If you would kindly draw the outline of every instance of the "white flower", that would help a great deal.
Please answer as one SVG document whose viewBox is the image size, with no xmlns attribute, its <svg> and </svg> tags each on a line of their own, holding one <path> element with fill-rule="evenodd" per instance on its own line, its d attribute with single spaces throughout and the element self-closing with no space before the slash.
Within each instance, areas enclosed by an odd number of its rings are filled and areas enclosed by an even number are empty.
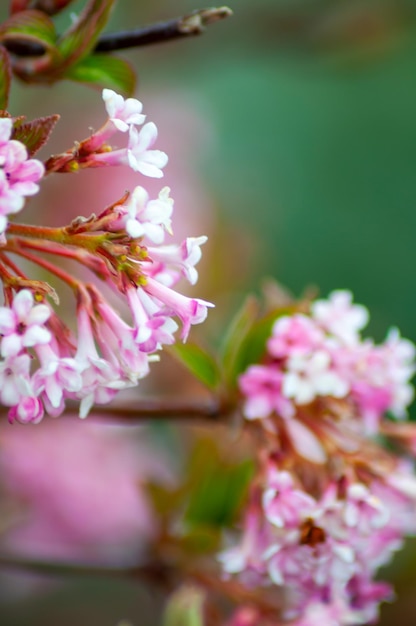
<svg viewBox="0 0 416 626">
<path fill-rule="evenodd" d="M 141 125 L 145 120 L 146 116 L 141 113 L 143 107 L 141 102 L 139 100 L 132 98 L 124 99 L 123 97 L 112 90 L 108 89 L 104 89 L 102 95 L 110 120 L 119 131 L 124 132 L 130 129 L 130 125 Z"/>
<path fill-rule="evenodd" d="M 144 175 L 160 179 L 163 175 L 162 169 L 166 166 L 168 159 L 167 155 L 163 152 L 159 150 L 148 150 L 153 145 L 157 138 L 157 128 L 155 124 L 151 122 L 144 125 L 139 133 L 134 126 L 130 126 L 129 137 L 129 141 L 127 151 L 128 164 L 134 171 L 138 171 Z"/>
</svg>

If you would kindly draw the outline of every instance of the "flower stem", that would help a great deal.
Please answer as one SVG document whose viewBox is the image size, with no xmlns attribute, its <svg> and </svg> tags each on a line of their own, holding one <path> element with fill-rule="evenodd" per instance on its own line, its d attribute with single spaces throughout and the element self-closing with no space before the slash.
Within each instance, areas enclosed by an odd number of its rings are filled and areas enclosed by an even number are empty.
<svg viewBox="0 0 416 626">
<path fill-rule="evenodd" d="M 69 274 L 63 270 L 58 267 L 58 266 L 27 251 L 23 250 L 16 246 L 10 247 L 7 246 L 6 250 L 7 249 L 11 252 L 20 256 L 47 270 L 49 272 L 68 284 L 72 289 L 77 290 L 80 284 L 80 282 Z"/>
<path fill-rule="evenodd" d="M 21 237 L 25 237 L 50 241 L 66 245 L 70 245 L 83 248 L 93 252 L 106 240 L 106 235 L 86 234 L 81 233 L 69 234 L 65 227 L 51 228 L 53 227 L 42 227 L 16 223 L 10 223 L 7 230 L 7 235 L 16 235 Z"/>
</svg>

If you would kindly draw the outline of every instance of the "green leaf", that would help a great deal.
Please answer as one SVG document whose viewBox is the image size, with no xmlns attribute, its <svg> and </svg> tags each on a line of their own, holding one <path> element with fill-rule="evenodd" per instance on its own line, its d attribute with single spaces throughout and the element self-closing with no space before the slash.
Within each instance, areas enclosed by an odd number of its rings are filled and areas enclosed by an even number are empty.
<svg viewBox="0 0 416 626">
<path fill-rule="evenodd" d="M 192 555 L 212 554 L 219 551 L 221 546 L 222 534 L 221 528 L 210 525 L 204 525 L 200 524 L 187 529 L 187 530 L 183 535 L 176 539 L 176 543 L 188 556 L 194 554 Z"/>
<path fill-rule="evenodd" d="M 4 47 L 0 46 L 0 110 L 5 110 L 7 109 L 11 80 L 11 69 L 9 56 L 7 52 Z"/>
<path fill-rule="evenodd" d="M 190 480 L 189 496 L 184 518 L 187 523 L 192 526 L 196 525 L 220 527 L 229 525 L 234 521 L 244 500 L 248 485 L 253 473 L 253 463 L 251 459 L 238 462 L 233 464 L 221 458 L 215 442 L 207 437 L 198 441 L 192 453 L 187 472 Z"/>
<path fill-rule="evenodd" d="M 270 313 L 255 323 L 247 334 L 242 343 L 238 363 L 235 372 L 236 377 L 246 370 L 249 365 L 260 362 L 266 350 L 266 343 L 271 334 L 272 328 L 275 321 L 281 316 L 288 313 L 288 310 L 279 309 Z"/>
<path fill-rule="evenodd" d="M 51 19 L 42 12 L 35 10 L 26 10 L 13 15 L 0 25 L 0 41 L 29 41 L 37 43 L 41 45 L 48 50 L 55 50 L 56 36 L 55 26 Z"/>
<path fill-rule="evenodd" d="M 105 87 L 110 88 L 126 96 L 130 96 L 134 93 L 136 80 L 135 73 L 130 64 L 126 61 L 117 57 L 106 54 L 95 54 L 85 58 L 65 72 L 64 77 L 75 81 L 89 84 L 101 88 Z"/>
<path fill-rule="evenodd" d="M 238 375 L 241 371 L 241 361 L 244 360 L 243 345 L 248 333 L 258 316 L 259 310 L 259 305 L 257 301 L 253 296 L 249 296 L 245 301 L 240 309 L 234 317 L 227 331 L 221 348 L 222 364 L 226 381 L 230 386 L 234 386 Z"/>
<path fill-rule="evenodd" d="M 210 389 L 214 389 L 218 387 L 221 379 L 218 365 L 212 355 L 211 355 L 195 344 L 189 343 L 184 344 L 176 344 L 169 348 L 169 352 L 176 358 L 199 380 Z"/>
<path fill-rule="evenodd" d="M 115 0 L 90 0 L 83 11 L 80 15 L 75 23 L 60 39 L 58 43 L 59 50 L 64 60 L 64 66 L 69 67 L 77 63 L 91 52 L 100 34 L 107 22 Z"/>
<path fill-rule="evenodd" d="M 30 156 L 32 156 L 47 142 L 60 116 L 56 114 L 46 117 L 38 118 L 30 122 L 21 123 L 14 128 L 12 138 L 22 142 L 27 148 Z"/>
</svg>

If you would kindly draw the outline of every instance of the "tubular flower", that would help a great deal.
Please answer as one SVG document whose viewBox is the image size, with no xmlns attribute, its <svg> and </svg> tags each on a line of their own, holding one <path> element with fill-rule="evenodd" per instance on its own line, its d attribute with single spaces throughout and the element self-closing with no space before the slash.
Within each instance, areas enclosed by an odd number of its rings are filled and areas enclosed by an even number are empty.
<svg viewBox="0 0 416 626">
<path fill-rule="evenodd" d="M 4 285 L 4 306 L 0 307 L 0 400 L 9 410 L 9 421 L 39 422 L 45 412 L 58 417 L 64 410 L 67 399 L 80 401 L 80 417 L 85 417 L 93 405 L 109 403 L 120 390 L 134 386 L 149 373 L 150 362 L 159 359 L 156 353 L 165 345 L 174 343 L 179 320 L 182 324 L 181 338 L 186 341 L 191 325 L 204 321 L 211 303 L 179 294 L 174 288 L 181 275 L 194 285 L 198 276 L 195 266 L 201 258 L 201 247 L 207 237 L 190 237 L 181 245 L 165 245 L 165 237 L 172 234 L 173 201 L 166 186 L 155 200 L 150 198 L 143 186 L 136 186 L 133 192 L 100 213 L 87 218 L 79 218 L 67 226 L 55 229 L 15 224 L 11 226 L 0 256 L 0 270 Z M 53 170 L 70 171 L 69 163 L 75 162 L 81 167 L 128 164 L 135 158 L 135 170 L 145 175 L 160 177 L 167 158 L 164 152 L 149 150 L 157 135 L 156 125 L 146 123 L 139 132 L 135 127 L 144 123 L 141 102 L 131 98 L 126 100 L 111 90 L 104 90 L 103 97 L 109 118 L 103 127 L 73 150 L 54 157 L 46 164 Z M 43 172 L 43 165 L 28 161 L 24 146 L 9 140 L 13 122 L 8 118 L 0 121 L 0 205 L 6 198 L 10 212 L 22 208 L 21 196 L 37 191 L 36 181 Z M 71 287 L 76 297 L 76 328 L 70 329 L 59 316 L 59 309 L 46 302 L 47 295 L 55 293 L 48 283 L 24 278 L 17 266 L 8 259 L 8 252 L 13 252 L 46 269 Z M 37 257 L 37 251 L 72 258 L 92 271 L 94 282 L 85 283 L 54 264 Z M 130 312 L 130 319 L 124 320 L 103 295 L 97 283 L 100 280 L 116 291 Z M 118 131 L 128 134 L 129 147 L 113 151 L 105 142 Z"/>
</svg>

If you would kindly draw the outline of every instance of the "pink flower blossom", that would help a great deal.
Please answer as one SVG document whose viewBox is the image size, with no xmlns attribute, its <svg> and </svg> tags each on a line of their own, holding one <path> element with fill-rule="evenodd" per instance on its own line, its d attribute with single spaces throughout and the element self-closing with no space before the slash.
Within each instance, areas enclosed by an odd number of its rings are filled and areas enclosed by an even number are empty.
<svg viewBox="0 0 416 626">
<path fill-rule="evenodd" d="M 273 357 L 278 358 L 285 358 L 296 353 L 307 353 L 321 346 L 324 339 L 324 335 L 321 329 L 317 326 L 315 322 L 305 315 L 300 314 L 296 314 L 290 317 L 286 316 L 278 318 L 274 324 L 272 330 L 272 334 L 267 343 L 268 350 Z"/>
<path fill-rule="evenodd" d="M 50 332 L 44 325 L 49 318 L 51 313 L 49 307 L 43 304 L 35 304 L 32 292 L 26 289 L 22 289 L 13 299 L 12 307 L 0 307 L 0 333 L 3 337 L 1 343 L 1 356 L 12 356 L 17 354 L 25 348 L 43 344 L 49 343 L 52 337 Z"/>
<path fill-rule="evenodd" d="M 192 285 L 196 283 L 198 279 L 198 273 L 195 266 L 200 260 L 202 255 L 200 246 L 207 242 L 207 236 L 201 236 L 199 237 L 188 237 L 180 246 L 172 245 L 155 247 L 149 246 L 148 251 L 152 259 L 160 263 L 179 268 L 182 274 Z"/>
<path fill-rule="evenodd" d="M 82 423 L 72 420 L 50 420 L 43 422 L 41 427 L 14 428 L 6 424 L 1 428 L 0 445 L 1 489 L 16 510 L 19 505 L 19 512 L 14 523 L 3 534 L 3 548 L 30 558 L 65 559 L 78 562 L 115 564 L 137 564 L 144 556 L 148 543 L 157 536 L 159 524 L 144 487 L 147 480 L 167 485 L 172 484 L 172 471 L 152 441 L 142 429 L 122 428 L 92 421 Z"/>
<path fill-rule="evenodd" d="M 136 187 L 131 196 L 126 206 L 125 227 L 126 231 L 130 237 L 137 238 L 145 236 L 151 241 L 158 244 L 163 242 L 166 231 L 171 233 L 171 216 L 173 208 L 173 201 L 169 196 L 169 187 L 163 188 L 159 194 L 158 200 L 149 200 L 148 192 L 142 187 Z"/>
<path fill-rule="evenodd" d="M 191 325 L 203 323 L 207 316 L 207 308 L 215 306 L 211 303 L 200 299 L 190 298 L 176 292 L 155 280 L 149 277 L 142 289 L 151 296 L 165 305 L 167 314 L 176 316 L 180 318 L 182 322 L 182 327 L 181 338 L 185 341 L 189 333 Z"/>
<path fill-rule="evenodd" d="M 279 472 L 272 466 L 269 471 L 268 486 L 263 495 L 263 499 L 262 503 L 265 515 L 269 522 L 280 528 L 292 528 L 298 526 L 301 518 L 306 517 L 313 510 L 316 505 L 315 500 L 308 494 L 301 490 L 294 488 L 292 476 L 286 471 Z"/>
<path fill-rule="evenodd" d="M 259 419 L 268 417 L 274 413 L 287 417 L 291 417 L 294 413 L 294 409 L 291 402 L 283 396 L 282 389 L 283 373 L 277 369 L 269 366 L 254 365 L 249 367 L 245 373 L 240 376 L 239 383 L 241 391 L 245 397 L 244 414 L 247 419 Z"/>
<path fill-rule="evenodd" d="M 24 197 L 36 194 L 39 189 L 38 182 L 44 174 L 44 165 L 36 159 L 28 159 L 28 153 L 26 147 L 21 142 L 10 139 L 13 128 L 13 124 L 11 118 L 0 118 L 0 235 L 4 233 L 7 227 L 7 216 L 18 212 L 24 207 Z"/>
</svg>

